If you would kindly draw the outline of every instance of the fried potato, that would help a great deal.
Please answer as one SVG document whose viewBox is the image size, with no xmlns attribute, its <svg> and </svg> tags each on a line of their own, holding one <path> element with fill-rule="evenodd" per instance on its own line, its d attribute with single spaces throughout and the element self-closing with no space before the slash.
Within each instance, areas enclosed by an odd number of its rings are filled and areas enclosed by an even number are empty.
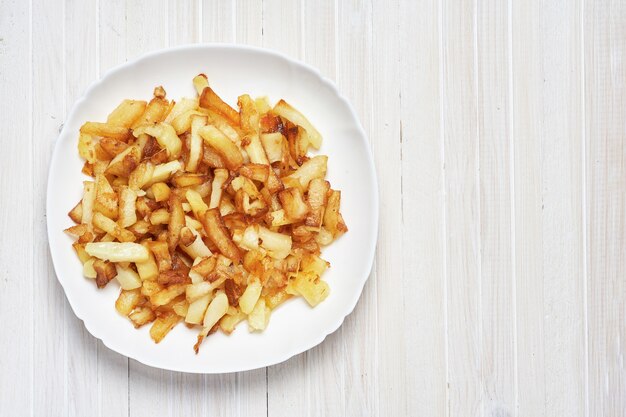
<svg viewBox="0 0 626 417">
<path fill-rule="evenodd" d="M 126 140 L 130 135 L 130 130 L 127 128 L 107 123 L 90 122 L 86 122 L 80 129 L 81 133 L 93 136 L 102 137 L 115 138 L 113 139 Z"/>
<path fill-rule="evenodd" d="M 207 125 L 199 129 L 198 133 L 203 138 L 205 143 L 209 146 L 216 152 L 217 152 L 228 169 L 235 171 L 239 169 L 243 163 L 243 157 L 238 147 L 226 136 L 218 129 L 211 125 Z"/>
<path fill-rule="evenodd" d="M 150 188 L 152 194 L 152 198 L 157 202 L 167 201 L 169 199 L 171 190 L 167 184 L 163 182 L 158 182 L 153 184 Z"/>
<path fill-rule="evenodd" d="M 123 290 L 133 290 L 142 287 L 142 282 L 138 274 L 129 267 L 124 268 L 119 264 L 114 265 L 117 273 L 116 278 L 120 285 Z"/>
<path fill-rule="evenodd" d="M 198 99 L 192 98 L 184 98 L 175 104 L 163 122 L 171 124 L 174 119 L 183 114 L 189 111 L 193 111 L 197 109 L 198 105 Z"/>
<path fill-rule="evenodd" d="M 98 288 L 102 288 L 106 286 L 117 274 L 116 267 L 113 263 L 99 259 L 94 261 L 93 266 L 96 273 L 96 281 Z"/>
<path fill-rule="evenodd" d="M 155 343 L 159 343 L 180 320 L 181 318 L 176 313 L 168 311 L 164 313 L 155 320 L 150 330 L 150 335 Z"/>
<path fill-rule="evenodd" d="M 147 125 L 136 128 L 133 132 L 133 136 L 137 137 L 142 134 L 147 134 L 155 138 L 161 147 L 167 149 L 169 158 L 174 159 L 179 158 L 182 148 L 182 142 L 178 136 L 176 130 L 169 124 L 163 123 L 152 125 Z"/>
<path fill-rule="evenodd" d="M 207 118 L 203 116 L 193 115 L 191 118 L 191 131 L 189 153 L 189 158 L 185 169 L 189 172 L 196 172 L 198 165 L 203 158 L 204 151 L 203 140 L 198 131 L 207 124 Z"/>
<path fill-rule="evenodd" d="M 136 192 L 131 189 L 127 186 L 122 186 L 119 195 L 119 216 L 118 223 L 121 228 L 126 228 L 136 223 L 137 222 L 136 209 L 136 204 L 137 196 Z"/>
<path fill-rule="evenodd" d="M 282 259 L 286 258 L 291 250 L 292 240 L 290 236 L 272 231 L 264 227 L 259 227 L 259 237 L 261 240 L 261 245 L 273 259 Z"/>
<path fill-rule="evenodd" d="M 131 232 L 119 226 L 116 222 L 112 220 L 100 213 L 96 212 L 93 218 L 93 225 L 98 228 L 109 234 L 121 242 L 132 242 L 136 240 L 135 235 Z"/>
<path fill-rule="evenodd" d="M 142 115 L 135 121 L 131 127 L 132 129 L 136 129 L 138 126 L 145 125 L 151 125 L 163 121 L 167 116 L 170 110 L 170 102 L 163 97 L 155 97 L 148 103 Z"/>
<path fill-rule="evenodd" d="M 185 318 L 185 322 L 191 324 L 201 324 L 203 320 L 205 313 L 211 299 L 208 294 L 198 298 L 190 304 Z"/>
<path fill-rule="evenodd" d="M 314 307 L 326 298 L 329 293 L 329 288 L 327 283 L 319 278 L 319 276 L 310 272 L 302 272 L 297 275 L 295 280 L 290 284 L 291 288 L 295 293 L 303 296 L 310 306 Z"/>
<path fill-rule="evenodd" d="M 308 135 L 308 139 L 310 143 L 315 149 L 319 149 L 321 145 L 322 139 L 321 135 L 302 113 L 301 113 L 282 99 L 273 107 L 273 113 L 274 113 L 288 120 L 294 124 L 303 127 L 306 131 Z"/>
<path fill-rule="evenodd" d="M 254 276 L 249 282 L 245 290 L 239 299 L 239 307 L 242 312 L 246 314 L 250 314 L 254 308 L 261 294 L 262 289 L 262 285 L 259 279 Z"/>
<path fill-rule="evenodd" d="M 118 126 L 126 128 L 130 128 L 133 124 L 144 112 L 147 105 L 147 101 L 127 100 L 123 100 L 109 115 L 107 119 L 107 123 L 114 126 Z"/>
<path fill-rule="evenodd" d="M 326 204 L 327 204 L 327 195 L 330 188 L 330 182 L 317 178 L 316 178 L 310 181 L 307 196 L 307 200 L 310 210 L 306 218 L 305 223 L 306 226 L 318 229 L 320 228 L 323 220 L 323 216 Z"/>
<path fill-rule="evenodd" d="M 156 316 L 154 312 L 150 308 L 146 307 L 141 307 L 134 310 L 129 314 L 129 318 L 133 323 L 134 327 L 138 328 L 142 326 L 155 320 Z"/>
<path fill-rule="evenodd" d="M 308 205 L 305 201 L 301 191 L 297 188 L 287 188 L 279 193 L 279 198 L 285 213 L 289 218 L 296 220 L 304 220 L 310 209 Z"/>
<path fill-rule="evenodd" d="M 94 242 L 85 244 L 85 250 L 89 255 L 103 260 L 107 260 L 113 262 L 146 262 L 149 258 L 149 251 L 143 246 L 137 243 L 125 242 Z"/>
<path fill-rule="evenodd" d="M 128 316 L 139 303 L 141 299 L 141 293 L 139 289 L 135 289 L 131 290 L 122 290 L 119 295 L 116 301 L 115 306 L 117 311 L 124 316 Z"/>
<path fill-rule="evenodd" d="M 215 208 L 219 206 L 221 200 L 222 192 L 222 188 L 228 179 L 229 175 L 228 171 L 224 169 L 217 169 L 214 171 L 215 175 L 212 185 L 211 198 L 208 208 Z"/>
<path fill-rule="evenodd" d="M 204 89 L 205 88 L 209 86 L 208 79 L 206 75 L 202 73 L 193 78 L 193 84 L 196 91 L 198 95 L 201 95 Z"/>
<path fill-rule="evenodd" d="M 238 111 L 221 99 L 209 85 L 206 75 L 200 74 L 192 80 L 199 97 L 168 101 L 164 87 L 157 86 L 150 101 L 124 100 L 110 113 L 105 122 L 87 122 L 81 127 L 78 142 L 78 153 L 85 161 L 81 171 L 94 179 L 83 183 L 83 198 L 68 212 L 71 222 L 64 231 L 76 240 L 72 245 L 83 267 L 83 275 L 101 288 L 115 280 L 121 289 L 114 308 L 138 327 L 151 323 L 150 335 L 157 344 L 182 320 L 190 327 L 200 328 L 195 352 L 206 337 L 219 330 L 229 335 L 241 321 L 247 320 L 250 331 L 263 331 L 268 325 L 273 310 L 293 296 L 301 296 L 313 307 L 329 296 L 329 286 L 321 277 L 331 264 L 320 257 L 320 247 L 328 245 L 347 230 L 340 209 L 341 193 L 326 182 L 327 156 L 309 157 L 308 147 L 320 148 L 321 136 L 304 115 L 281 99 L 273 108 L 266 97 L 253 99 L 246 93 L 237 98 Z"/>
<path fill-rule="evenodd" d="M 95 198 L 94 211 L 97 211 L 114 220 L 118 218 L 118 198 L 117 194 L 113 189 L 104 175 L 98 175 L 96 178 L 96 194 Z M 83 200 L 83 208 L 85 207 L 85 203 Z"/>
<path fill-rule="evenodd" d="M 128 178 L 137 167 L 139 165 L 141 157 L 139 148 L 136 146 L 130 146 L 115 156 L 111 161 L 105 170 L 105 174 Z"/>
<path fill-rule="evenodd" d="M 89 163 L 92 164 L 96 161 L 95 151 L 95 146 L 96 142 L 92 135 L 81 132 L 79 136 L 78 147 L 79 155 Z"/>
<path fill-rule="evenodd" d="M 323 224 L 326 229 L 336 238 L 347 231 L 347 228 L 339 211 L 340 206 L 341 192 L 336 190 L 332 190 L 328 198 L 327 207 L 324 215 Z"/>
<path fill-rule="evenodd" d="M 229 120 L 230 124 L 236 126 L 240 126 L 240 116 L 238 112 L 226 103 L 212 90 L 210 86 L 206 86 L 202 92 L 199 101 L 199 106 L 206 109 L 210 109 L 216 111 Z"/>
<path fill-rule="evenodd" d="M 183 209 L 181 199 L 177 193 L 171 193 L 169 200 L 169 212 L 168 235 L 167 241 L 170 252 L 173 252 L 178 245 L 180 238 L 180 233 L 185 224 L 185 214 Z"/>
<path fill-rule="evenodd" d="M 327 161 L 328 157 L 323 155 L 318 155 L 305 162 L 294 172 L 283 180 L 297 180 L 295 184 L 300 186 L 301 189 L 306 190 L 311 180 L 318 178 L 321 179 L 325 178 L 327 167 Z"/>
<path fill-rule="evenodd" d="M 89 181 L 85 181 L 83 184 L 83 197 L 81 203 L 81 214 L 80 219 L 81 223 L 87 224 L 91 224 L 93 216 L 93 213 L 96 196 L 96 188 L 94 182 Z"/>
<path fill-rule="evenodd" d="M 222 254 L 237 264 L 241 262 L 242 258 L 239 248 L 234 243 L 228 233 L 218 209 L 214 208 L 206 211 L 201 219 L 205 231 L 210 240 L 214 243 Z"/>
<path fill-rule="evenodd" d="M 267 326 L 270 316 L 270 311 L 265 302 L 265 298 L 260 298 L 257 302 L 253 309 L 248 316 L 249 331 L 260 331 L 264 330 Z"/>
</svg>

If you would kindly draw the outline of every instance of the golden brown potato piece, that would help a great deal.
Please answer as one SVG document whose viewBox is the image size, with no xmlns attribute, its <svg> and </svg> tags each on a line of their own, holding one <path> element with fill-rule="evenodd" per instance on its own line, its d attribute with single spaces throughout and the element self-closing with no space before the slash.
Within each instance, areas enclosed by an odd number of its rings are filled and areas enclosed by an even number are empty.
<svg viewBox="0 0 626 417">
<path fill-rule="evenodd" d="M 103 214 L 111 219 L 116 220 L 118 217 L 118 198 L 117 194 L 113 189 L 104 175 L 98 175 L 96 178 L 96 192 L 94 210 Z M 85 208 L 85 204 L 83 204 L 83 208 Z"/>
<path fill-rule="evenodd" d="M 232 125 L 236 126 L 240 126 L 240 116 L 238 112 L 226 103 L 215 93 L 211 87 L 207 86 L 203 90 L 199 100 L 199 106 L 206 109 L 210 109 L 216 111 L 229 120 Z"/>
<path fill-rule="evenodd" d="M 170 102 L 162 97 L 154 97 L 148 104 L 143 113 L 133 124 L 131 127 L 133 130 L 142 125 L 149 125 L 163 121 L 166 117 L 170 109 Z"/>
<path fill-rule="evenodd" d="M 116 139 L 110 138 L 102 138 L 99 142 L 100 147 L 109 155 L 108 159 L 113 158 L 128 148 L 129 145 L 125 142 Z"/>
<path fill-rule="evenodd" d="M 82 200 L 76 204 L 68 214 L 68 215 L 75 223 L 80 224 L 82 221 L 83 210 L 82 207 Z"/>
<path fill-rule="evenodd" d="M 322 138 L 320 134 L 304 115 L 286 102 L 281 99 L 275 106 L 273 110 L 274 113 L 288 120 L 295 125 L 301 126 L 306 130 L 311 144 L 315 149 L 320 149 Z"/>
<path fill-rule="evenodd" d="M 235 171 L 239 169 L 243 163 L 243 157 L 238 147 L 227 137 L 223 133 L 213 126 L 208 125 L 199 129 L 199 135 L 204 139 L 205 143 L 213 149 L 217 153 L 218 153 L 224 163 L 228 169 Z"/>
<path fill-rule="evenodd" d="M 209 86 L 207 76 L 202 73 L 193 78 L 193 82 L 194 88 L 195 88 L 198 95 L 201 95 L 204 89 Z"/>
<path fill-rule="evenodd" d="M 107 119 L 107 123 L 112 125 L 126 128 L 130 128 L 133 124 L 144 112 L 147 105 L 147 101 L 127 100 L 123 100 L 117 108 L 110 113 Z"/>
<path fill-rule="evenodd" d="M 142 326 L 155 320 L 156 316 L 152 309 L 148 307 L 138 307 L 133 312 L 129 314 L 129 319 L 132 321 L 135 328 L 138 328 Z"/>
<path fill-rule="evenodd" d="M 327 205 L 324 216 L 323 223 L 324 227 L 336 238 L 348 230 L 339 211 L 340 206 L 341 192 L 336 190 L 331 190 L 328 199 Z"/>
<path fill-rule="evenodd" d="M 172 265 L 172 261 L 168 247 L 168 245 L 166 242 L 158 241 L 152 242 L 146 242 L 148 247 L 154 256 L 155 258 L 160 272 L 166 271 L 171 269 Z"/>
<path fill-rule="evenodd" d="M 218 209 L 214 208 L 206 211 L 201 220 L 205 231 L 210 240 L 214 243 L 222 254 L 237 264 L 241 263 L 242 257 L 239 249 L 232 240 L 225 226 Z"/>
<path fill-rule="evenodd" d="M 128 139 L 130 135 L 130 130 L 127 128 L 106 123 L 92 122 L 86 122 L 80 129 L 81 133 L 94 136 L 112 138 L 124 141 Z"/>
<path fill-rule="evenodd" d="M 105 170 L 105 174 L 119 176 L 119 177 L 128 178 L 135 169 L 136 169 L 140 162 L 141 156 L 139 148 L 136 146 L 131 146 L 115 156 L 111 161 Z"/>
<path fill-rule="evenodd" d="M 117 274 L 117 272 L 114 264 L 108 261 L 104 261 L 100 259 L 93 262 L 93 267 L 97 274 L 96 279 L 96 283 L 98 288 L 102 288 L 106 286 Z"/>
<path fill-rule="evenodd" d="M 324 210 L 327 203 L 327 195 L 330 188 L 330 182 L 317 178 L 309 182 L 309 187 L 307 195 L 307 201 L 310 208 L 310 211 L 306 218 L 305 222 L 306 226 L 319 229 L 321 226 L 323 219 Z"/>
<path fill-rule="evenodd" d="M 171 193 L 169 200 L 169 213 L 168 236 L 167 241 L 170 253 L 173 253 L 179 242 L 181 229 L 185 226 L 185 213 L 182 206 L 182 201 L 178 194 L 179 193 Z"/>
<path fill-rule="evenodd" d="M 302 193 L 299 188 L 287 188 L 279 193 L 279 198 L 287 217 L 297 220 L 304 220 L 309 211 L 309 206 L 304 200 Z"/>
<path fill-rule="evenodd" d="M 247 164 L 242 166 L 239 171 L 240 174 L 252 180 L 262 182 L 266 182 L 268 178 L 269 174 L 270 168 L 268 164 L 255 164 Z"/>
<path fill-rule="evenodd" d="M 115 306 L 119 313 L 125 316 L 129 315 L 132 311 L 139 303 L 141 299 L 141 293 L 139 289 L 132 290 L 122 290 L 116 301 Z"/>
<path fill-rule="evenodd" d="M 150 330 L 150 335 L 155 343 L 159 343 L 169 332 L 182 318 L 174 312 L 170 312 L 168 311 L 159 316 L 155 321 L 152 326 Z"/>
</svg>

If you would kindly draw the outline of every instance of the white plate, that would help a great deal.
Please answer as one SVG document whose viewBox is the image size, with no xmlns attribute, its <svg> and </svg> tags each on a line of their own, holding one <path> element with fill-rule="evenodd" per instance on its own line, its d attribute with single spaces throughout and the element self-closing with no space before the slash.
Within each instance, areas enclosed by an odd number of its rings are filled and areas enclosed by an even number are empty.
<svg viewBox="0 0 626 417">
<path fill-rule="evenodd" d="M 230 45 L 196 45 L 165 50 L 150 54 L 112 70 L 91 86 L 70 112 L 55 147 L 50 168 L 47 199 L 47 221 L 50 249 L 57 276 L 74 311 L 92 335 L 100 339 L 110 349 L 154 367 L 192 373 L 221 373 L 248 370 L 278 363 L 313 347 L 338 328 L 355 306 L 372 267 L 377 235 L 378 211 L 378 195 L 374 168 L 368 142 L 351 106 L 338 92 L 333 83 L 321 76 L 317 70 L 279 54 L 262 49 Z M 162 85 L 171 99 L 194 95 L 191 78 L 201 72 L 207 73 L 212 87 L 233 106 L 239 94 L 247 93 L 256 96 L 267 95 L 273 103 L 282 98 L 301 110 L 320 131 L 324 139 L 320 152 L 329 156 L 328 178 L 334 188 L 342 190 L 342 212 L 350 231 L 321 253 L 332 265 L 324 276 L 331 288 L 329 298 L 312 310 L 302 298 L 290 300 L 273 312 L 268 328 L 262 333 L 250 333 L 244 321 L 231 336 L 219 332 L 207 338 L 196 356 L 193 349 L 198 330 L 179 325 L 158 345 L 149 338 L 149 325 L 137 331 L 128 319 L 118 314 L 113 306 L 120 288 L 113 282 L 99 291 L 93 281 L 83 278 L 81 266 L 71 246 L 72 240 L 62 230 L 73 224 L 66 214 L 81 197 L 84 177 L 81 173 L 82 163 L 77 153 L 77 139 L 80 126 L 86 121 L 105 121 L 108 113 L 124 98 L 149 99 L 155 86 Z"/>
</svg>

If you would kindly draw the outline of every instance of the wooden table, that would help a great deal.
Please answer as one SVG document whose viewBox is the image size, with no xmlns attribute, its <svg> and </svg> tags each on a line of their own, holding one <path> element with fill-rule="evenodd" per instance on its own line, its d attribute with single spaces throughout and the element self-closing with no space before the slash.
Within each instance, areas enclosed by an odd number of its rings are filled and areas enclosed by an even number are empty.
<svg viewBox="0 0 626 417">
<path fill-rule="evenodd" d="M 0 116 L 1 120 L 0 209 L 0 308 L 2 320 L 0 344 L 0 415 L 213 416 L 620 416 L 626 411 L 626 311 L 626 3 L 619 0 L 534 0 L 210 1 L 0 0 Z M 45 200 L 48 165 L 55 140 L 70 107 L 91 82 L 110 68 L 152 50 L 194 42 L 236 42 L 273 48 L 317 67 L 351 99 L 370 138 L 380 184 L 381 218 L 375 267 L 353 315 L 321 345 L 282 364 L 257 371 L 217 376 L 186 375 L 149 368 L 110 351 L 88 333 L 72 312 L 53 271 L 47 246 Z"/>
</svg>

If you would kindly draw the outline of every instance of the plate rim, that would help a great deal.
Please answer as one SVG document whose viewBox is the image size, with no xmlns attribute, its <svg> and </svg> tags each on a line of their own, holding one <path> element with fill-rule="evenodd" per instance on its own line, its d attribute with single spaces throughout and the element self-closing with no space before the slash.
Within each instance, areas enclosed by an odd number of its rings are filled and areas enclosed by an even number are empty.
<svg viewBox="0 0 626 417">
<path fill-rule="evenodd" d="M 110 350 L 148 366 L 159 369 L 196 374 L 224 374 L 254 370 L 282 363 L 323 343 L 326 338 L 338 330 L 355 308 L 362 295 L 364 287 L 372 273 L 379 233 L 379 191 L 377 174 L 370 142 L 354 108 L 332 80 L 326 77 L 315 67 L 302 61 L 292 58 L 281 52 L 263 47 L 232 43 L 195 43 L 160 49 L 147 52 L 111 68 L 93 81 L 75 101 L 69 112 L 65 115 L 62 129 L 56 138 L 48 169 L 48 177 L 46 189 L 46 216 L 47 244 L 55 275 L 74 314 L 83 324 L 91 336 L 99 340 Z M 51 242 L 51 235 L 59 231 L 51 229 L 50 210 L 51 202 L 51 178 L 59 159 L 60 139 L 69 133 L 66 121 L 72 119 L 94 89 L 109 78 L 122 71 L 129 69 L 147 59 L 160 55 L 197 49 L 233 49 L 269 55 L 309 72 L 331 89 L 333 93 L 347 108 L 366 150 L 366 160 L 372 174 L 373 225 L 374 234 L 368 248 L 366 274 L 360 280 L 358 291 L 346 305 L 345 312 L 341 313 L 334 325 L 329 326 L 327 330 L 320 332 L 320 337 L 312 339 L 312 342 L 303 344 L 274 360 L 265 361 L 261 360 L 262 364 L 257 366 L 246 366 L 235 369 L 224 370 L 197 369 L 193 368 L 164 366 L 152 360 L 138 357 L 128 353 L 125 349 L 106 340 L 87 322 L 70 297 L 60 273 L 61 267 L 55 257 Z"/>
</svg>

